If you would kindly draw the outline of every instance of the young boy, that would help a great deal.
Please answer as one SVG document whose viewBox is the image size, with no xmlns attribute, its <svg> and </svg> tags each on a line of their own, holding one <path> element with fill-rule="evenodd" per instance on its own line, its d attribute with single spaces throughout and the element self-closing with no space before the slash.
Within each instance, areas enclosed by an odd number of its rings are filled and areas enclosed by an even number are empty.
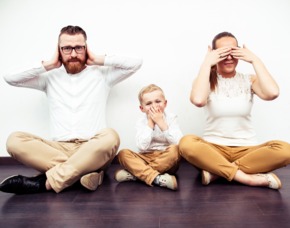
<svg viewBox="0 0 290 228">
<path fill-rule="evenodd" d="M 125 168 L 116 171 L 115 178 L 118 182 L 139 180 L 143 181 L 150 186 L 155 185 L 168 188 L 174 190 L 178 187 L 176 179 L 174 175 L 169 175 L 168 173 L 174 174 L 178 169 L 180 157 L 178 150 L 178 145 L 179 141 L 182 136 L 182 133 L 176 121 L 176 115 L 165 112 L 167 101 L 161 88 L 153 84 L 151 84 L 143 88 L 139 93 L 140 110 L 145 114 L 141 118 L 137 123 L 136 127 L 137 129 L 136 142 L 139 152 L 135 152 L 128 149 L 124 149 L 119 152 L 118 157 L 120 164 Z"/>
</svg>

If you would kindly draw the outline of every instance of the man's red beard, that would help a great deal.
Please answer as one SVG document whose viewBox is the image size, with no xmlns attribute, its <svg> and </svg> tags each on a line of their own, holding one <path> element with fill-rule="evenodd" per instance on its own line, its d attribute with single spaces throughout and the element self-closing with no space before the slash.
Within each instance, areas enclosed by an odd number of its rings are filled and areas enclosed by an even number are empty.
<svg viewBox="0 0 290 228">
<path fill-rule="evenodd" d="M 70 60 L 69 60 L 65 62 L 63 62 L 63 64 L 67 72 L 68 73 L 72 74 L 76 74 L 82 71 L 85 67 L 85 60 L 83 60 L 83 61 L 77 58 L 75 58 Z"/>
</svg>

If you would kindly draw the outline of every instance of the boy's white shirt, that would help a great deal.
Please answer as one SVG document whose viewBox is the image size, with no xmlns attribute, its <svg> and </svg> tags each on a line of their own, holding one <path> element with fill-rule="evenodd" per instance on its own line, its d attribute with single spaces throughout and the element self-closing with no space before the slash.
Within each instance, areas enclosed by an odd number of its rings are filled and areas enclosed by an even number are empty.
<svg viewBox="0 0 290 228">
<path fill-rule="evenodd" d="M 144 153 L 158 150 L 159 151 L 163 151 L 170 145 L 179 143 L 179 141 L 183 135 L 177 122 L 177 115 L 170 113 L 164 112 L 165 120 L 169 128 L 165 131 L 162 131 L 156 124 L 152 130 L 148 125 L 148 121 L 147 116 L 144 112 L 142 116 L 137 122 L 136 125 L 137 134 L 136 135 L 136 144 L 138 149 L 138 153 Z"/>
</svg>

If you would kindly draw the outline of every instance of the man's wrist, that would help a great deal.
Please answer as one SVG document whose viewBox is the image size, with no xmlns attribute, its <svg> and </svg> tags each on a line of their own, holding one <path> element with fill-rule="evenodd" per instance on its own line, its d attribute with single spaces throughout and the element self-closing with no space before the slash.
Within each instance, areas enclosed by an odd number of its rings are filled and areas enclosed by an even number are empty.
<svg viewBox="0 0 290 228">
<path fill-rule="evenodd" d="M 99 56 L 95 56 L 95 60 L 94 61 L 95 65 L 98 65 L 103 66 L 105 62 L 105 56 L 107 55 L 97 55 Z"/>
</svg>

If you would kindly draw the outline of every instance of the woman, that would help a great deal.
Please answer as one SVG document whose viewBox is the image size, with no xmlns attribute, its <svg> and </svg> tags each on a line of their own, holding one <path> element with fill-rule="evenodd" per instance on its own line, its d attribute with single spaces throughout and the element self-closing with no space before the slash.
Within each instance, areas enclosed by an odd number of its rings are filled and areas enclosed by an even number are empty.
<svg viewBox="0 0 290 228">
<path fill-rule="evenodd" d="M 279 96 L 279 89 L 276 83 L 260 59 L 248 49 L 244 45 L 243 48 L 238 47 L 237 39 L 231 33 L 223 32 L 215 36 L 212 43 L 212 50 L 209 46 L 207 54 L 201 67 L 198 75 L 193 83 L 190 98 L 191 102 L 198 107 L 204 107 L 206 115 L 206 125 L 202 139 L 194 135 L 188 135 L 183 137 L 180 142 L 179 147 L 181 155 L 189 162 L 193 165 L 202 170 L 202 184 L 207 185 L 219 177 L 223 177 L 229 181 L 233 180 L 249 186 L 262 186 L 274 189 L 280 189 L 282 185 L 280 180 L 275 174 L 270 172 L 281 167 L 285 166 L 290 163 L 290 146 L 288 143 L 276 140 L 257 145 L 256 136 L 251 121 L 251 110 L 253 102 L 253 96 L 256 95 L 264 100 L 272 100 Z M 247 75 L 236 72 L 236 67 L 239 60 L 245 61 L 253 65 L 256 75 Z"/>
</svg>

